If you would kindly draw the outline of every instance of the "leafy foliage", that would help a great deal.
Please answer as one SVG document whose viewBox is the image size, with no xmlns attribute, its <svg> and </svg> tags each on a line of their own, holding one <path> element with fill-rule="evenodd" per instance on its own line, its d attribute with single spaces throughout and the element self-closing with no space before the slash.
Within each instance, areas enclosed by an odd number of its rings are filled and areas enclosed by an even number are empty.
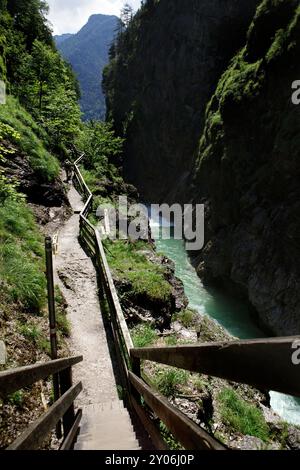
<svg viewBox="0 0 300 470">
<path fill-rule="evenodd" d="M 41 0 L 17 1 L 11 0 L 6 6 L 4 2 L 0 15 L 0 48 L 2 59 L 0 63 L 0 75 L 8 81 L 8 90 L 19 99 L 22 105 L 30 112 L 40 125 L 49 132 L 49 149 L 63 156 L 65 147 L 72 143 L 74 133 L 78 131 L 80 123 L 80 113 L 77 101 L 79 94 L 78 85 L 70 65 L 65 62 L 55 48 L 49 26 L 45 17 L 47 10 L 47 3 Z"/>
<path fill-rule="evenodd" d="M 17 182 L 12 181 L 7 177 L 5 176 L 5 172 L 2 166 L 5 162 L 8 155 L 14 155 L 14 150 L 7 147 L 3 145 L 3 140 L 7 138 L 12 138 L 16 140 L 20 138 L 19 134 L 10 126 L 1 122 L 0 123 L 0 205 L 4 203 L 7 198 L 16 199 L 18 198 L 17 191 L 16 193 Z"/>
<path fill-rule="evenodd" d="M 80 149 L 85 152 L 87 165 L 91 169 L 95 169 L 99 173 L 101 168 L 105 171 L 109 163 L 115 164 L 119 162 L 121 157 L 124 140 L 119 137 L 116 137 L 111 123 L 107 122 L 108 123 L 102 122 L 92 121 L 84 125 L 77 141 L 77 144 Z"/>
</svg>

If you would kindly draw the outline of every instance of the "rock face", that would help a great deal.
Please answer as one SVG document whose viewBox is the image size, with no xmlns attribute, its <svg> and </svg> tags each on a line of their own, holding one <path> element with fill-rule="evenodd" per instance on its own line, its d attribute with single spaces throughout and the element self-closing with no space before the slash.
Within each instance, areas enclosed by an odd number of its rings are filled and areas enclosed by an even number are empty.
<svg viewBox="0 0 300 470">
<path fill-rule="evenodd" d="M 124 34 L 116 50 L 116 54 L 104 76 L 104 87 L 106 92 L 109 117 L 113 118 L 118 132 L 122 134 L 125 127 L 126 141 L 126 157 L 124 163 L 126 175 L 131 182 L 136 185 L 144 198 L 151 202 L 175 198 L 176 190 L 185 188 L 186 178 L 193 164 L 200 134 L 203 128 L 206 104 L 214 90 L 220 75 L 226 67 L 230 59 L 245 42 L 246 32 L 254 13 L 259 0 L 189 0 L 188 5 L 180 0 L 166 0 L 159 2 L 147 1 Z M 174 180 L 176 187 L 174 192 Z"/>
<path fill-rule="evenodd" d="M 20 191 L 26 195 L 29 203 L 40 205 L 47 207 L 60 207 L 63 205 L 68 205 L 68 201 L 66 195 L 64 187 L 60 179 L 56 179 L 50 182 L 45 180 L 41 180 L 41 178 L 30 164 L 28 157 L 21 152 L 17 150 L 13 159 L 8 159 L 5 163 L 5 174 L 9 177 L 14 178 L 18 183 Z"/>
<path fill-rule="evenodd" d="M 300 223 L 300 131 L 299 108 L 292 103 L 292 84 L 300 75 L 299 55 L 300 51 L 300 21 L 299 2 L 295 0 L 274 1 L 266 0 L 262 4 L 249 31 L 246 47 L 233 59 L 228 70 L 224 73 L 208 106 L 205 127 L 200 144 L 199 155 L 195 169 L 191 195 L 195 202 L 202 200 L 206 203 L 207 220 L 206 247 L 195 260 L 200 276 L 207 282 L 227 286 L 230 282 L 236 291 L 248 298 L 258 313 L 261 323 L 275 334 L 282 335 L 300 334 L 300 267 L 299 263 L 300 247 L 299 239 Z"/>
</svg>

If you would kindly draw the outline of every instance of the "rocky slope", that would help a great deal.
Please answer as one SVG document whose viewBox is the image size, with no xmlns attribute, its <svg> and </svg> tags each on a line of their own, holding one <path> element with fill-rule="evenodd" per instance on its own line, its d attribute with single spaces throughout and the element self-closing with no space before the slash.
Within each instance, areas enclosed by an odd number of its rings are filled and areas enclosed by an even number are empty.
<svg viewBox="0 0 300 470">
<path fill-rule="evenodd" d="M 138 188 L 143 196 L 150 201 L 158 201 L 174 193 L 174 185 L 183 187 L 194 160 L 198 140 L 203 128 L 205 107 L 216 86 L 219 77 L 226 67 L 231 57 L 244 44 L 246 31 L 253 17 L 258 0 L 189 0 L 188 5 L 180 0 L 166 0 L 158 2 L 147 1 L 120 39 L 109 67 L 105 72 L 104 83 L 107 99 L 108 115 L 113 118 L 118 131 L 121 135 L 125 128 L 126 140 L 126 156 L 124 164 L 127 176 Z"/>
<path fill-rule="evenodd" d="M 206 246 L 197 260 L 199 274 L 207 283 L 216 282 L 222 285 L 233 284 L 233 289 L 248 298 L 258 313 L 260 321 L 272 332 L 279 335 L 300 334 L 299 256 L 300 202 L 299 178 L 300 174 L 299 156 L 300 132 L 299 108 L 291 103 L 292 82 L 300 76 L 299 54 L 300 50 L 300 9 L 298 0 L 265 0 L 260 7 L 249 30 L 246 46 L 232 61 L 230 66 L 222 77 L 207 109 L 205 127 L 202 138 L 191 193 L 196 203 L 203 199 L 207 208 L 207 223 Z"/>
</svg>

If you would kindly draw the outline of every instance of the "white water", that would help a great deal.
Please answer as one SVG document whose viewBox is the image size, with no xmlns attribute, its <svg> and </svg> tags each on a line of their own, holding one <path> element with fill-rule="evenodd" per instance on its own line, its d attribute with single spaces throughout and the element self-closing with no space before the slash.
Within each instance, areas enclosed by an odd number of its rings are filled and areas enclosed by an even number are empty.
<svg viewBox="0 0 300 470">
<path fill-rule="evenodd" d="M 173 261 L 176 267 L 176 276 L 181 279 L 184 285 L 186 294 L 190 302 L 190 306 L 202 314 L 206 314 L 214 319 L 226 329 L 231 334 L 241 339 L 248 339 L 265 337 L 265 335 L 255 324 L 247 307 L 241 302 L 230 298 L 215 291 L 208 292 L 202 283 L 195 270 L 191 264 L 185 249 L 183 240 L 164 239 L 163 235 L 168 233 L 170 226 L 168 222 L 157 218 L 155 214 L 151 214 L 150 224 L 151 226 L 152 236 L 155 240 L 158 251 L 162 253 Z M 271 392 L 271 407 L 287 422 L 300 425 L 300 400 L 289 396 L 280 394 L 276 392 Z"/>
</svg>

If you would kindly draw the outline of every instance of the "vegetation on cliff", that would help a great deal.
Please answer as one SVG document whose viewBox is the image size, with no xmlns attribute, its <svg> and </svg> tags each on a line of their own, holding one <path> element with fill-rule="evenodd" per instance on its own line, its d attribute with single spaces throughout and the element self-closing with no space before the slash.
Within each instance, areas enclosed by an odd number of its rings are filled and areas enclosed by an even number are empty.
<svg viewBox="0 0 300 470">
<path fill-rule="evenodd" d="M 264 0 L 260 6 L 249 29 L 246 46 L 237 54 L 221 78 L 214 94 L 207 107 L 205 128 L 200 141 L 199 154 L 191 196 L 195 201 L 204 200 L 208 208 L 206 246 L 200 257 L 199 272 L 207 282 L 217 282 L 222 285 L 232 281 L 236 289 L 242 292 L 257 310 L 262 324 L 277 334 L 295 334 L 300 332 L 299 299 L 298 291 L 299 277 L 299 266 L 296 255 L 299 251 L 299 165 L 300 127 L 297 107 L 291 101 L 292 83 L 300 74 L 299 62 L 300 42 L 300 14 L 299 3 L 295 0 Z"/>
<path fill-rule="evenodd" d="M 36 207 L 28 203 L 43 204 L 47 206 L 59 206 L 66 201 L 64 189 L 59 179 L 60 163 L 67 155 L 67 148 L 72 142 L 80 124 L 80 113 L 77 101 L 77 84 L 70 68 L 55 50 L 50 29 L 45 18 L 46 2 L 38 0 L 1 0 L 0 5 L 0 79 L 6 82 L 7 95 L 5 104 L 0 104 L 0 329 L 0 339 L 4 341 L 7 352 L 7 363 L 1 369 L 26 365 L 49 359 L 50 350 L 46 301 L 46 288 L 43 238 L 34 214 Z M 0 400 L 0 448 L 4 448 L 32 421 L 38 417 L 53 397 L 50 382 L 42 382 L 28 390 L 22 390 L 4 400 Z M 69 333 L 68 322 L 65 313 L 65 302 L 57 290 L 59 350 L 60 355 L 65 354 L 66 345 L 63 339 Z"/>
</svg>

